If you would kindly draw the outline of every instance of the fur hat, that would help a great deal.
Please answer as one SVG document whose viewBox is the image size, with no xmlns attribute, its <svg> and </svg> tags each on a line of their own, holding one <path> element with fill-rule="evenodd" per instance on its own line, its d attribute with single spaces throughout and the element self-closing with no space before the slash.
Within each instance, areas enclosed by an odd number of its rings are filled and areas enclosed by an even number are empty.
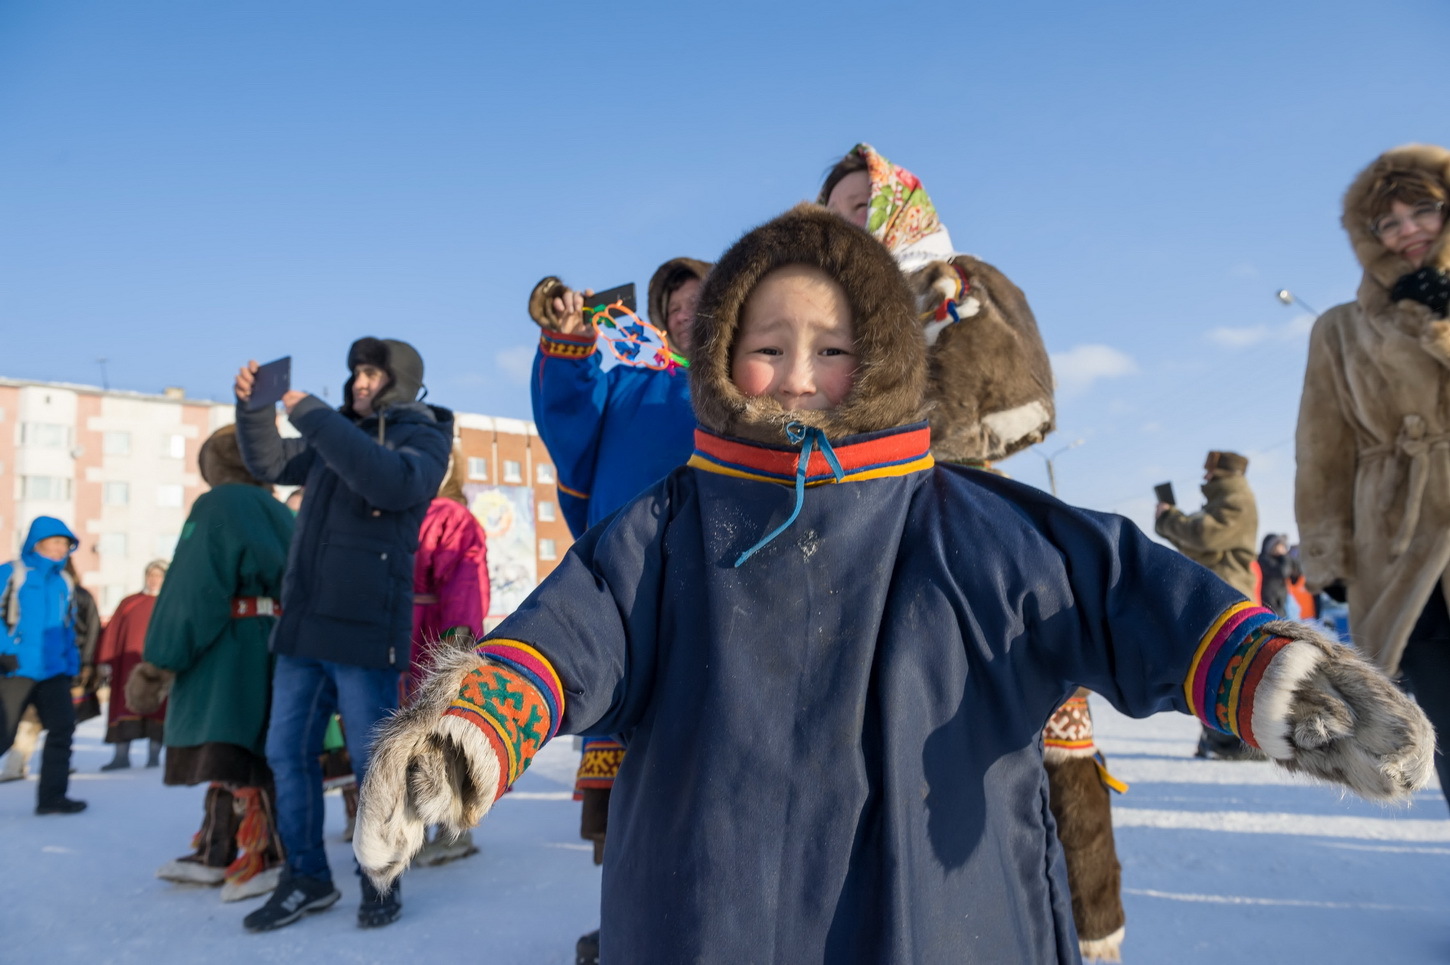
<svg viewBox="0 0 1450 965">
<path fill-rule="evenodd" d="M 420 355 L 410 344 L 397 340 L 365 337 L 353 342 L 348 351 L 347 365 L 350 376 L 344 387 L 344 410 L 353 412 L 353 387 L 356 368 L 360 365 L 372 365 L 384 371 L 389 376 L 389 383 L 374 399 L 372 409 L 374 413 L 380 412 L 389 405 L 416 401 L 423 386 L 423 362 Z"/>
<path fill-rule="evenodd" d="M 1246 472 L 1249 460 L 1243 455 L 1229 451 L 1209 451 L 1204 467 L 1206 471 L 1234 474 L 1242 474 Z"/>
<path fill-rule="evenodd" d="M 717 433 L 771 443 L 785 443 L 785 424 L 795 421 L 822 430 L 832 439 L 904 425 L 924 418 L 925 344 L 910 290 L 890 253 L 867 233 L 817 205 L 803 204 L 746 234 L 723 255 L 705 281 L 694 325 L 690 391 L 699 424 Z M 771 397 L 746 397 L 731 380 L 731 356 L 747 298 L 768 272 L 790 265 L 804 265 L 820 269 L 840 285 L 850 306 L 859 365 L 850 391 L 840 405 L 821 411 L 786 411 Z"/>
<path fill-rule="evenodd" d="M 668 315 L 668 299 L 670 294 L 691 278 L 703 281 L 713 266 L 707 262 L 685 257 L 677 257 L 666 262 L 657 269 L 649 281 L 647 302 L 648 320 L 661 331 L 667 331 Z"/>
<path fill-rule="evenodd" d="M 199 472 L 205 482 L 212 488 L 229 483 L 238 483 L 264 487 L 268 485 L 254 477 L 246 467 L 241 455 L 236 436 L 236 426 L 232 424 L 217 429 L 202 445 L 198 455 Z"/>
<path fill-rule="evenodd" d="M 1399 279 L 1417 268 L 1404 258 L 1389 251 L 1371 229 L 1371 215 L 1376 199 L 1372 194 L 1384 177 L 1395 172 L 1417 172 L 1439 182 L 1450 196 L 1450 150 L 1435 145 L 1409 144 L 1386 151 L 1355 178 L 1344 196 L 1342 224 L 1348 234 L 1356 256 L 1365 270 L 1365 278 L 1360 291 L 1362 301 L 1368 296 L 1372 308 L 1388 304 L 1388 293 Z M 1431 248 L 1425 263 L 1429 267 L 1450 272 L 1450 223 Z"/>
</svg>

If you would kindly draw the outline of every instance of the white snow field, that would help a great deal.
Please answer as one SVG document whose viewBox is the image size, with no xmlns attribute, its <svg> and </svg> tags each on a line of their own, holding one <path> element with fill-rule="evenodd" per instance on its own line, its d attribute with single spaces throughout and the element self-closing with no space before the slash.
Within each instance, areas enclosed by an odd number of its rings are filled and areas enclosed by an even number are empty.
<svg viewBox="0 0 1450 965">
<path fill-rule="evenodd" d="M 329 855 L 344 896 L 337 906 L 276 932 L 252 936 L 239 923 L 262 899 L 227 905 L 214 889 L 178 886 L 153 878 L 155 867 L 185 852 L 199 820 L 203 788 L 166 788 L 158 770 L 96 771 L 110 756 L 100 719 L 84 723 L 78 733 L 72 794 L 90 801 L 90 810 L 75 817 L 34 817 L 34 779 L 0 786 L 0 961 L 7 963 L 205 963 L 223 965 L 281 962 L 408 963 L 438 960 L 487 962 L 491 965 L 570 965 L 576 936 L 596 926 L 600 876 L 577 833 L 579 806 L 569 798 L 576 755 L 568 739 L 551 744 L 475 835 L 481 854 L 443 867 L 410 871 L 405 878 L 402 920 L 377 932 L 357 929 L 354 914 L 358 894 L 349 847 L 337 839 L 343 822 L 340 797 L 328 796 Z M 1223 962 L 1406 965 L 1450 961 L 1450 818 L 1437 788 L 1426 791 L 1407 809 L 1384 809 L 1288 777 L 1267 764 L 1192 760 L 1197 723 L 1178 714 L 1133 721 L 1093 698 L 1099 737 L 1114 774 L 1132 786 L 1114 801 L 1128 919 L 1125 961 L 1137 965 L 1219 965 Z"/>
</svg>

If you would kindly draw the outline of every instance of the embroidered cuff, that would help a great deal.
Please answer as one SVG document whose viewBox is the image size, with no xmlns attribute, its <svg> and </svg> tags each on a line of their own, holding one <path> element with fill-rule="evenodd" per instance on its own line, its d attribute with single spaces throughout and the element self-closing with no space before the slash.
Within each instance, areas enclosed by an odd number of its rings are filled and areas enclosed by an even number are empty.
<svg viewBox="0 0 1450 965">
<path fill-rule="evenodd" d="M 540 350 L 546 357 L 576 359 L 586 358 L 596 352 L 595 335 L 592 327 L 587 333 L 569 334 L 547 330 L 541 333 Z"/>
<path fill-rule="evenodd" d="M 587 789 L 606 789 L 612 787 L 625 754 L 625 749 L 623 745 L 611 739 L 592 739 L 585 742 L 580 764 L 576 775 L 575 792 Z"/>
<path fill-rule="evenodd" d="M 487 663 L 466 675 L 457 696 L 443 716 L 459 718 L 479 727 L 499 758 L 500 771 L 504 776 L 497 791 L 500 795 L 520 777 L 538 750 L 557 732 L 564 708 L 562 685 L 551 664 L 534 648 L 521 642 L 506 640 L 489 640 L 476 651 Z"/>
<path fill-rule="evenodd" d="M 1092 757 L 1097 751 L 1088 701 L 1085 696 L 1074 696 L 1066 701 L 1050 718 L 1044 730 L 1044 757 L 1052 761 L 1076 757 Z"/>
<path fill-rule="evenodd" d="M 1238 737 L 1252 746 L 1261 746 L 1255 735 L 1254 700 L 1265 674 L 1279 652 L 1293 641 L 1268 631 L 1267 626 L 1280 618 L 1272 611 L 1245 601 L 1230 607 L 1211 626 L 1199 645 L 1184 682 L 1185 694 L 1190 711 L 1212 729 Z"/>
</svg>

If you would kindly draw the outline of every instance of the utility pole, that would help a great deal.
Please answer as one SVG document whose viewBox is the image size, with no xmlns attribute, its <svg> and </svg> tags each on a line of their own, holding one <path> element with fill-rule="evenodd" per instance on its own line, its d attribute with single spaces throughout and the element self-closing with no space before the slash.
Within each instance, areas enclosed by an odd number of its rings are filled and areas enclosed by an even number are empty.
<svg viewBox="0 0 1450 965">
<path fill-rule="evenodd" d="M 1058 496 L 1058 492 L 1055 475 L 1054 460 L 1062 454 L 1083 444 L 1085 440 L 1080 438 L 1062 447 L 1047 456 L 1035 447 L 1031 450 L 1044 459 L 1051 493 L 1054 497 Z"/>
<path fill-rule="evenodd" d="M 1290 291 L 1286 289 L 1279 289 L 1276 294 L 1277 299 L 1283 304 L 1287 306 L 1291 306 L 1296 303 L 1317 318 L 1322 314 Z"/>
</svg>

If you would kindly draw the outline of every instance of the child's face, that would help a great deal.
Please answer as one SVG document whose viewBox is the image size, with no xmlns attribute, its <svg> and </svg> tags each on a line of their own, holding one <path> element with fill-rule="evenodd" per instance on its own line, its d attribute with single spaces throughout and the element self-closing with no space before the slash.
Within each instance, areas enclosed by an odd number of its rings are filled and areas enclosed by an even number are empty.
<svg viewBox="0 0 1450 965">
<path fill-rule="evenodd" d="M 741 329 L 732 353 L 730 378 L 745 395 L 772 397 L 786 410 L 824 410 L 838 405 L 850 391 L 857 364 L 850 307 L 841 287 L 820 269 L 796 265 L 771 271 L 752 291 L 743 308 Z"/>
<path fill-rule="evenodd" d="M 844 176 L 834 187 L 826 202 L 826 207 L 851 222 L 862 228 L 866 226 L 869 214 L 870 186 L 869 173 L 863 169 Z"/>
</svg>

